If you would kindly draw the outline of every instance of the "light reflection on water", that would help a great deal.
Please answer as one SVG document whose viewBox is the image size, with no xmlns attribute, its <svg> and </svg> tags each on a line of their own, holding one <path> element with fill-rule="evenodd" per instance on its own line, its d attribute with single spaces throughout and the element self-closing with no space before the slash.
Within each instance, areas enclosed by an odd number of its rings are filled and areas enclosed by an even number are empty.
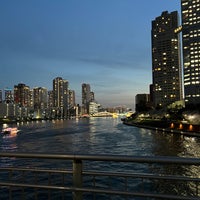
<svg viewBox="0 0 200 200">
<path fill-rule="evenodd" d="M 200 138 L 185 137 L 178 135 L 169 134 L 146 129 L 123 125 L 120 119 L 116 118 L 93 118 L 89 119 L 59 120 L 48 121 L 26 122 L 17 125 L 20 130 L 21 130 L 18 135 L 12 138 L 8 137 L 0 137 L 0 149 L 3 151 L 8 151 L 13 150 L 19 152 L 46 152 L 65 153 L 69 154 L 73 153 L 92 154 L 104 154 L 137 155 L 143 156 L 146 155 L 177 156 L 190 157 L 200 157 Z"/>
<path fill-rule="evenodd" d="M 200 139 L 198 138 L 184 137 L 180 135 L 176 135 L 139 128 L 136 127 L 123 125 L 120 119 L 112 118 L 92 118 L 90 119 L 82 119 L 45 121 L 31 122 L 17 124 L 19 129 L 21 130 L 17 136 L 12 138 L 8 137 L 0 137 L 0 151 L 6 151 L 23 152 L 72 154 L 99 154 L 118 155 L 141 156 L 168 156 L 191 157 L 200 158 Z M 199 174 L 199 167 L 182 167 L 178 170 L 178 174 L 195 176 Z M 111 171 L 117 169 L 117 164 L 103 163 L 98 163 L 91 168 L 101 169 L 106 168 Z M 135 172 L 147 170 L 143 165 L 134 166 L 126 163 L 120 166 L 122 171 L 123 169 L 130 170 L 135 169 Z M 167 172 L 171 171 L 172 175 L 176 170 L 168 166 L 161 167 L 150 166 L 148 170 L 157 171 Z M 1 159 L 1 164 L 11 166 L 16 161 L 9 159 Z M 31 165 L 48 166 L 48 163 L 38 163 L 38 161 L 32 162 Z M 92 167 L 86 163 L 85 167 Z M 191 185 L 192 191 L 194 186 Z"/>
<path fill-rule="evenodd" d="M 17 136 L 12 138 L 6 137 L 0 137 L 1 142 L 0 147 L 2 151 L 8 151 L 12 150 L 20 152 L 42 152 L 69 153 L 67 154 L 73 153 L 94 154 L 141 155 L 141 156 L 148 155 L 174 156 L 195 157 L 200 157 L 200 138 L 185 137 L 178 135 L 167 134 L 162 132 L 158 132 L 141 128 L 123 125 L 119 118 L 92 118 L 90 119 L 59 120 L 47 121 L 29 122 L 18 124 L 18 128 L 21 130 Z"/>
</svg>

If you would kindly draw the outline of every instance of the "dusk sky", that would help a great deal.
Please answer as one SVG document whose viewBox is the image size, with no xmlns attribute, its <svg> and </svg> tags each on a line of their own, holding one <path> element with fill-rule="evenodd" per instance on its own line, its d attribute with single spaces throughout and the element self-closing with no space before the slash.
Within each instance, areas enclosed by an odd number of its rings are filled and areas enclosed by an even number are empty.
<svg viewBox="0 0 200 200">
<path fill-rule="evenodd" d="M 0 89 L 8 88 L 12 88 L 19 83 L 23 83 L 31 87 L 45 87 L 51 91 L 53 79 L 57 77 L 61 77 L 69 81 L 69 88 L 76 91 L 76 102 L 81 104 L 81 87 L 82 83 L 87 83 L 91 85 L 91 90 L 94 91 L 96 100 L 104 106 L 111 106 L 126 105 L 134 109 L 135 95 L 139 93 L 149 93 L 149 85 L 152 81 L 151 62 L 151 22 L 164 11 L 172 12 L 176 10 L 180 12 L 180 0 L 0 0 Z"/>
</svg>

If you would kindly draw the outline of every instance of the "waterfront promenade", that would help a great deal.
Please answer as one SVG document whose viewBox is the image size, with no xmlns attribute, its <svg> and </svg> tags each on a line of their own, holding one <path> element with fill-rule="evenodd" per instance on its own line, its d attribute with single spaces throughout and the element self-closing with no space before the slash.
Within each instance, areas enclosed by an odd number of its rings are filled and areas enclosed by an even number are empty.
<svg viewBox="0 0 200 200">
<path fill-rule="evenodd" d="M 155 123 L 151 124 L 149 123 L 147 124 L 142 122 L 140 123 L 132 121 L 124 120 L 123 119 L 123 124 L 131 126 L 133 126 L 141 128 L 149 129 L 161 132 L 169 133 L 174 134 L 179 134 L 185 136 L 196 137 L 200 137 L 200 127 L 199 125 L 183 124 L 174 122 L 172 123 L 168 123 L 164 122 L 164 123 L 157 122 L 157 126 Z"/>
</svg>

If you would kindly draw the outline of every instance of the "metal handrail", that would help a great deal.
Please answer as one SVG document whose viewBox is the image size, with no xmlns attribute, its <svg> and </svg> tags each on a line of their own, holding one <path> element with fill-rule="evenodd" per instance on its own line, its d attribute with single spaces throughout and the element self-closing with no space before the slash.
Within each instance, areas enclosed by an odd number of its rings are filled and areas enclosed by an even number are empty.
<svg viewBox="0 0 200 200">
<path fill-rule="evenodd" d="M 0 186 L 9 187 L 10 195 L 9 199 L 12 199 L 12 188 L 18 187 L 19 188 L 28 188 L 52 190 L 56 190 L 64 192 L 66 191 L 71 192 L 74 200 L 82 200 L 85 193 L 94 195 L 101 194 L 113 196 L 114 195 L 130 197 L 136 197 L 156 199 L 186 199 L 191 200 L 195 199 L 200 199 L 200 177 L 194 177 L 177 175 L 163 174 L 140 173 L 126 172 L 115 172 L 95 170 L 95 171 L 83 169 L 83 162 L 103 161 L 108 162 L 115 162 L 126 163 L 128 162 L 138 164 L 153 164 L 166 165 L 170 164 L 175 165 L 180 165 L 193 166 L 200 167 L 200 158 L 169 157 L 157 156 L 128 156 L 106 155 L 76 155 L 54 154 L 26 153 L 4 152 L 0 152 L 0 158 L 4 157 L 9 158 L 38 159 L 63 160 L 67 160 L 72 161 L 73 165 L 71 170 L 63 169 L 57 169 L 51 168 L 49 169 L 35 168 L 28 166 L 18 167 L 14 166 L 5 167 L 0 165 L 0 172 L 8 172 L 9 176 L 8 180 L 0 180 Z M 166 194 L 157 192 L 141 191 L 142 192 L 128 190 L 127 184 L 129 179 L 133 180 L 137 179 L 153 181 L 153 180 L 162 181 L 171 181 L 182 182 L 182 181 L 195 184 L 196 192 L 195 196 L 186 195 L 178 194 L 177 195 L 171 194 Z M 16 181 L 13 177 L 13 172 L 19 172 L 23 179 L 25 179 L 25 173 L 34 173 L 36 174 L 41 173 L 49 175 L 45 178 L 50 180 L 53 173 L 58 174 L 62 174 L 63 176 L 67 174 L 71 176 L 71 185 L 67 186 L 63 184 L 59 185 L 54 184 L 49 181 L 48 184 L 38 183 L 40 182 L 33 183 L 29 183 L 22 181 Z M 125 190 L 117 188 L 116 189 L 106 187 L 104 188 L 100 188 L 96 186 L 98 177 L 118 178 L 119 176 L 125 180 Z M 84 177 L 89 177 L 95 182 L 89 186 L 84 186 L 83 181 Z M 23 191 L 23 197 L 24 195 L 24 189 Z M 37 180 L 37 174 L 36 177 Z"/>
<path fill-rule="evenodd" d="M 195 165 L 200 165 L 200 159 L 198 158 L 175 157 L 167 156 L 137 156 L 117 155 L 91 155 L 67 154 L 57 154 L 53 153 L 51 154 L 31 153 L 22 153 L 4 152 L 0 152 L 0 157 L 8 157 L 25 158 L 29 158 L 50 159 L 57 159 L 62 160 L 60 159 L 67 160 L 79 160 L 98 161 L 102 161 L 121 162 L 125 162 L 146 163 L 156 163 L 169 164 L 174 163 L 174 164 Z"/>
</svg>

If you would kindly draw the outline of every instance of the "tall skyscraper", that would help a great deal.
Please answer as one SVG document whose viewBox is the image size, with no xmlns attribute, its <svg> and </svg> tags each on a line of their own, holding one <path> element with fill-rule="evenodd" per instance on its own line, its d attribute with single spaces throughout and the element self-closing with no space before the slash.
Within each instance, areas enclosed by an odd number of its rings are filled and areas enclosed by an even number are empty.
<svg viewBox="0 0 200 200">
<path fill-rule="evenodd" d="M 83 83 L 82 86 L 82 114 L 89 114 L 89 104 L 91 100 L 91 95 L 90 84 Z"/>
<path fill-rule="evenodd" d="M 54 101 L 54 107 L 59 111 L 58 116 L 61 117 L 67 117 L 68 109 L 68 105 L 69 99 L 68 101 L 69 96 L 68 95 L 69 91 L 68 87 L 69 84 L 67 80 L 62 79 L 61 77 L 58 77 L 53 80 L 53 85 Z"/>
<path fill-rule="evenodd" d="M 38 88 L 34 88 L 33 91 L 33 95 L 34 101 L 33 99 L 34 105 L 34 109 L 38 109 L 43 110 L 47 108 L 47 89 L 43 87 L 36 87 Z"/>
<path fill-rule="evenodd" d="M 72 108 L 76 106 L 75 99 L 75 91 L 73 90 L 69 90 L 69 107 Z"/>
<path fill-rule="evenodd" d="M 180 41 L 179 34 L 175 30 L 179 27 L 178 12 L 176 11 L 169 13 L 165 11 L 158 17 L 152 21 L 152 64 L 153 86 L 153 100 L 154 106 L 165 106 L 170 104 L 176 101 L 182 100 L 182 76 L 180 56 Z"/>
<path fill-rule="evenodd" d="M 26 84 L 20 83 L 19 84 L 14 86 L 14 102 L 20 106 L 23 107 L 30 107 L 30 90 L 29 86 L 24 85 Z"/>
<path fill-rule="evenodd" d="M 199 104 L 200 102 L 200 0 L 182 0 L 181 2 L 182 14 L 182 29 L 183 53 L 184 75 L 184 84 L 185 100 L 186 104 Z"/>
</svg>

